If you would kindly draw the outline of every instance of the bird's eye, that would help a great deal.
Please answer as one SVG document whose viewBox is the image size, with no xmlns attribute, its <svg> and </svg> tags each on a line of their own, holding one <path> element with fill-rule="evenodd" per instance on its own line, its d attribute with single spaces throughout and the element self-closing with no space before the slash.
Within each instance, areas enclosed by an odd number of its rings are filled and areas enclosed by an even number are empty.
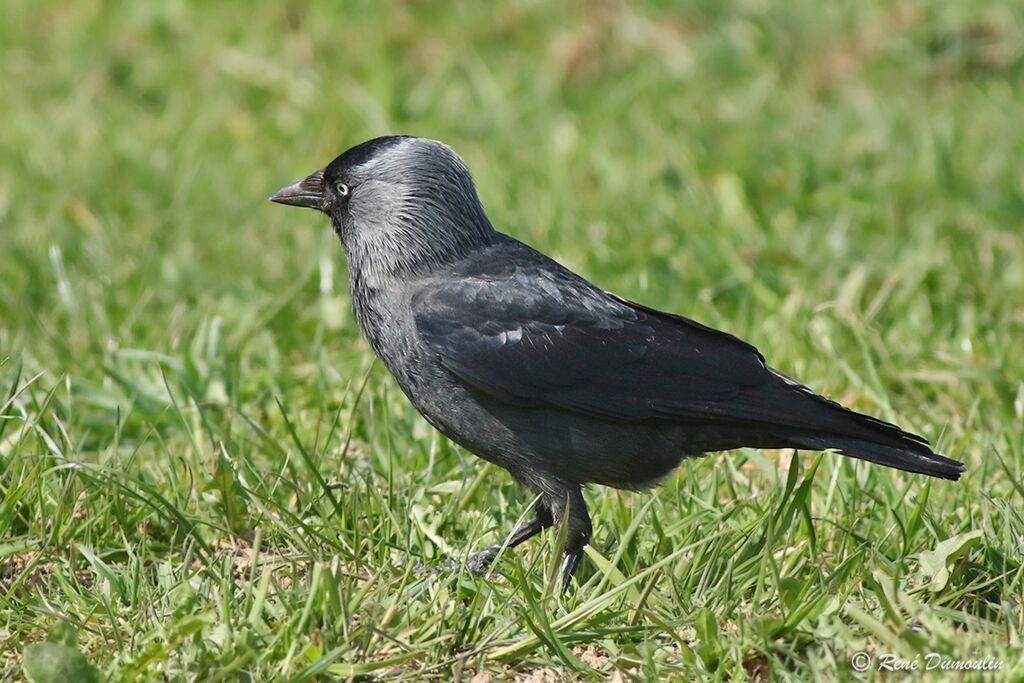
<svg viewBox="0 0 1024 683">
<path fill-rule="evenodd" d="M 343 197 L 347 197 L 350 192 L 350 187 L 345 183 L 340 181 L 335 184 L 335 188 L 339 196 Z"/>
</svg>

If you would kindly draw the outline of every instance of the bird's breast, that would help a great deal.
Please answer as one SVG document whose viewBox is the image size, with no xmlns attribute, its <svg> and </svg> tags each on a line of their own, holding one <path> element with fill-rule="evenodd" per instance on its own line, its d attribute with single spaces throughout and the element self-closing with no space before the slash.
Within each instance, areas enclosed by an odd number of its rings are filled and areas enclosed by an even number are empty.
<svg viewBox="0 0 1024 683">
<path fill-rule="evenodd" d="M 353 276 L 350 283 L 350 292 L 355 316 L 365 338 L 377 356 L 396 379 L 404 390 L 409 394 L 410 385 L 422 371 L 422 344 L 418 344 L 407 287 L 400 283 L 379 285 L 373 285 Z"/>
</svg>

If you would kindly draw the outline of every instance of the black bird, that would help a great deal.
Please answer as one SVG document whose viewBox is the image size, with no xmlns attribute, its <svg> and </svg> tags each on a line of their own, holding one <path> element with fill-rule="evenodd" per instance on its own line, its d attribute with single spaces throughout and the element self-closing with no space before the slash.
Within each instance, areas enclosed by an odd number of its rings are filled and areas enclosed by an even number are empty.
<svg viewBox="0 0 1024 683">
<path fill-rule="evenodd" d="M 580 488 L 589 482 L 628 490 L 655 485 L 688 456 L 743 447 L 836 450 L 842 454 L 915 473 L 954 480 L 965 470 L 961 463 L 933 452 L 925 439 L 879 419 L 849 410 L 767 366 L 759 351 L 742 340 L 679 315 L 658 311 L 606 292 L 546 256 L 491 227 L 465 162 L 444 143 L 415 137 L 391 136 L 372 139 L 346 151 L 324 168 L 272 195 L 274 202 L 316 209 L 328 216 L 348 255 L 350 296 L 364 336 L 415 407 L 438 430 L 473 453 L 508 470 L 518 482 L 540 496 L 534 521 L 514 531 L 507 544 L 514 548 L 550 525 L 568 525 L 562 573 L 567 587 L 593 529 Z M 494 545 L 471 557 L 471 566 L 485 568 L 500 547 Z"/>
</svg>

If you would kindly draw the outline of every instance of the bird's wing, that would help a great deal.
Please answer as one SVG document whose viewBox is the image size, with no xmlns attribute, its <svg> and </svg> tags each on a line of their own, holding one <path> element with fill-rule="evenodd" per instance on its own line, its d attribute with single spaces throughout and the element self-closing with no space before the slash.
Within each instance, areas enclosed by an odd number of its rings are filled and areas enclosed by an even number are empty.
<svg viewBox="0 0 1024 683">
<path fill-rule="evenodd" d="M 755 348 L 738 339 L 685 318 L 661 312 L 607 294 L 543 256 L 520 248 L 472 262 L 453 276 L 423 288 L 412 300 L 417 331 L 445 368 L 468 387 L 503 402 L 526 406 L 557 408 L 601 418 L 626 421 L 695 420 L 759 427 L 776 442 L 800 448 L 834 449 L 851 456 L 910 471 L 956 480 L 964 469 L 962 464 L 933 452 L 925 439 L 879 419 L 851 411 L 769 368 Z"/>
<path fill-rule="evenodd" d="M 762 389 L 783 383 L 780 377 L 767 368 L 758 350 L 736 338 L 681 317 L 660 313 L 604 293 L 551 261 L 512 261 L 493 261 L 423 289 L 412 301 L 418 334 L 449 372 L 473 389 L 500 400 L 518 405 L 554 407 L 608 419 L 635 420 L 674 418 L 747 420 L 778 422 L 780 409 Z"/>
</svg>

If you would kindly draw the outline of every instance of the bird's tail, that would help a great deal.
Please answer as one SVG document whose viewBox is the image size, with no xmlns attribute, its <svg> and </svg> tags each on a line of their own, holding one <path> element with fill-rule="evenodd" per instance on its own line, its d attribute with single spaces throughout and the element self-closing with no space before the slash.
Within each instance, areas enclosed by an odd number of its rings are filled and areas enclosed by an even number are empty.
<svg viewBox="0 0 1024 683">
<path fill-rule="evenodd" d="M 957 480 L 966 469 L 962 463 L 933 452 L 928 444 L 905 438 L 906 433 L 898 434 L 887 434 L 880 429 L 878 435 L 871 439 L 862 439 L 840 435 L 820 434 L 811 434 L 804 436 L 790 437 L 792 447 L 817 450 L 833 449 L 845 455 L 902 470 L 950 480 Z"/>
<path fill-rule="evenodd" d="M 795 412 L 808 419 L 799 421 L 811 428 L 793 430 L 785 435 L 790 447 L 815 450 L 833 449 L 845 455 L 902 470 L 950 480 L 957 480 L 965 470 L 963 463 L 935 453 L 925 438 L 903 430 L 895 425 L 870 416 L 855 412 L 817 394 L 777 372 L 790 389 L 803 394 L 801 405 Z"/>
</svg>

